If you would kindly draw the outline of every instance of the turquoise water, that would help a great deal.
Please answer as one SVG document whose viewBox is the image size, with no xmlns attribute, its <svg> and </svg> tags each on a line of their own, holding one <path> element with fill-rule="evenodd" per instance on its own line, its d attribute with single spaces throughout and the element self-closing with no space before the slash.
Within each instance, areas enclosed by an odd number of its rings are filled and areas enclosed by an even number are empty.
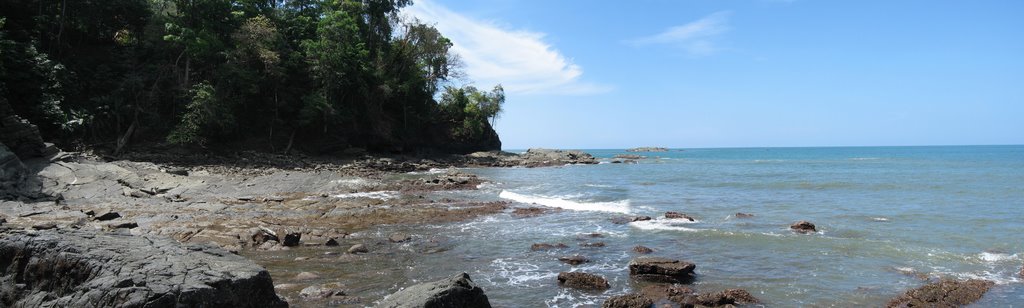
<svg viewBox="0 0 1024 308">
<path fill-rule="evenodd" d="M 688 149 L 657 153 L 636 153 L 650 157 L 635 164 L 602 164 L 549 168 L 473 169 L 478 174 L 492 181 L 473 193 L 452 192 L 474 198 L 513 200 L 517 206 L 543 206 L 566 209 L 534 218 L 501 214 L 463 223 L 429 227 L 431 232 L 459 244 L 410 268 L 409 278 L 420 280 L 443 276 L 465 270 L 484 287 L 495 306 L 510 307 L 599 305 L 604 299 L 642 286 L 628 277 L 627 262 L 636 256 L 630 249 L 638 244 L 656 249 L 653 255 L 688 260 L 697 264 L 697 277 L 692 286 L 700 292 L 742 287 L 772 306 L 878 306 L 904 290 L 924 284 L 920 276 L 989 279 L 998 283 L 977 306 L 1013 306 L 1024 301 L 1024 285 L 1018 274 L 1024 261 L 1024 146 L 959 146 L 951 147 L 879 147 Z M 610 280 L 613 288 L 605 292 L 585 292 L 559 288 L 554 280 L 559 271 L 579 270 L 603 275 Z M 805 236 L 788 231 L 788 225 L 800 219 L 814 222 L 821 232 Z M 580 248 L 578 234 L 599 232 L 606 236 L 585 241 L 603 241 L 608 245 L 600 248 Z M 619 225 L 609 220 L 624 213 L 657 217 L 652 221 Z M 558 262 L 556 257 L 574 254 L 585 255 L 594 262 L 575 267 Z M 529 245 L 540 242 L 569 243 L 570 249 L 532 252 Z M 698 219 L 693 224 L 659 218 L 666 211 L 681 211 Z M 588 150 L 606 162 L 623 150 Z M 755 214 L 753 218 L 735 218 L 737 212 Z"/>
</svg>

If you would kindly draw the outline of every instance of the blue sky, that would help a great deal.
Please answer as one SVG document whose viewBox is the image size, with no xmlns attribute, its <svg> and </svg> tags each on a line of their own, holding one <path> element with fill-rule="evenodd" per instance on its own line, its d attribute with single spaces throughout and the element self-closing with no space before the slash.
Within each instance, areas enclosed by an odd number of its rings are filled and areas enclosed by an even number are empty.
<svg viewBox="0 0 1024 308">
<path fill-rule="evenodd" d="M 824 1 L 820 0 L 672 1 L 493 0 L 489 1 L 417 0 L 405 13 L 434 24 L 453 41 L 469 79 L 485 90 L 500 82 L 508 91 L 504 114 L 498 119 L 497 128 L 505 149 L 536 147 L 571 148 L 621 148 L 638 146 L 701 147 L 914 145 L 981 144 L 1024 144 L 1024 1 Z"/>
</svg>

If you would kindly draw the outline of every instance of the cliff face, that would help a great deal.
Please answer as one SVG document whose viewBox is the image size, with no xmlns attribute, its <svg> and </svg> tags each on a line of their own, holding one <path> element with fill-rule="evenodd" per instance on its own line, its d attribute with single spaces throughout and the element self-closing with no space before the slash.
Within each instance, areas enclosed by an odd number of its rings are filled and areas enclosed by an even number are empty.
<svg viewBox="0 0 1024 308">
<path fill-rule="evenodd" d="M 21 160 L 42 156 L 48 153 L 47 146 L 42 140 L 38 128 L 15 114 L 6 99 L 0 97 L 0 199 L 12 197 L 8 195 L 16 190 L 18 185 L 24 180 L 26 170 Z"/>
</svg>

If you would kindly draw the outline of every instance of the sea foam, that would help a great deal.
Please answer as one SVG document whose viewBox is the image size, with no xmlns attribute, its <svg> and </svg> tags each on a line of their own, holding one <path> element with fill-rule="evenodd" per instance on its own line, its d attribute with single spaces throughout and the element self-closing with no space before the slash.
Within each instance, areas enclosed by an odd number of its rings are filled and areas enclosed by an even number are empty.
<svg viewBox="0 0 1024 308">
<path fill-rule="evenodd" d="M 608 202 L 586 202 L 569 200 L 562 197 L 538 196 L 521 194 L 505 190 L 500 193 L 498 197 L 522 203 L 532 203 L 546 206 L 578 211 L 595 211 L 621 213 L 625 214 L 630 212 L 630 204 L 628 199 L 624 200 Z"/>
<path fill-rule="evenodd" d="M 367 198 L 385 200 L 393 199 L 398 197 L 398 192 L 394 191 L 374 191 L 372 192 L 365 192 L 349 193 L 334 195 L 333 197 L 342 199 L 353 198 Z"/>
<path fill-rule="evenodd" d="M 686 220 L 677 219 L 673 220 L 658 220 L 638 221 L 629 223 L 630 226 L 644 230 L 660 230 L 683 231 L 694 232 L 703 230 L 701 229 L 697 229 L 680 226 L 683 224 L 692 224 L 698 222 L 693 222 Z"/>
</svg>

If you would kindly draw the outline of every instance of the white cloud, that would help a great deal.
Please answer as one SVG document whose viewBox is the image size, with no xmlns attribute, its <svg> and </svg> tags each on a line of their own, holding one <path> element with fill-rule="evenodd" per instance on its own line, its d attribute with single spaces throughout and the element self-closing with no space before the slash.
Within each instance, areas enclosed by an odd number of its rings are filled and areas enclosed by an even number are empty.
<svg viewBox="0 0 1024 308">
<path fill-rule="evenodd" d="M 442 34 L 453 41 L 452 50 L 460 56 L 465 65 L 466 74 L 480 88 L 489 88 L 495 84 L 502 84 L 506 92 L 525 94 L 555 94 L 580 95 L 600 93 L 610 91 L 609 87 L 580 81 L 583 71 L 581 67 L 573 63 L 552 46 L 543 41 L 544 34 L 540 33 L 507 29 L 486 21 L 478 20 L 455 13 L 440 5 L 427 0 L 419 0 L 412 6 L 405 8 L 404 12 L 425 22 L 434 24 Z"/>
<path fill-rule="evenodd" d="M 692 55 L 709 55 L 721 50 L 714 42 L 715 38 L 729 30 L 728 21 L 731 12 L 727 11 L 721 11 L 709 15 L 697 20 L 683 25 L 671 27 L 660 33 L 653 35 L 636 39 L 629 42 L 635 45 L 665 44 L 678 46 L 687 52 Z"/>
</svg>

